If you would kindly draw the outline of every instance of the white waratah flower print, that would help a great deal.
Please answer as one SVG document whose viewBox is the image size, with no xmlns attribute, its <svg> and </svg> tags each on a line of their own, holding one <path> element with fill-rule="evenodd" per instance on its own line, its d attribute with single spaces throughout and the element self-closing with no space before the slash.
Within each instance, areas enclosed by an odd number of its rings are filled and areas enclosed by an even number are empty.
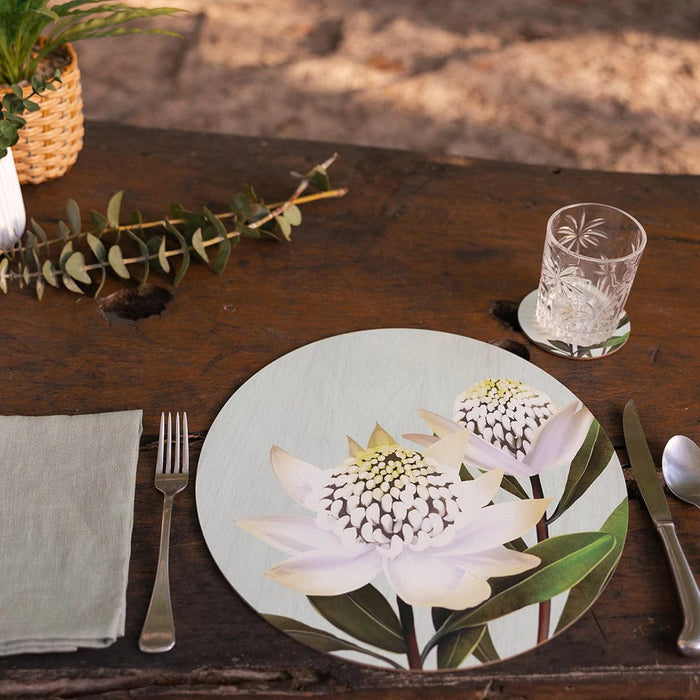
<svg viewBox="0 0 700 700">
<path fill-rule="evenodd" d="M 470 481 L 461 481 L 458 473 L 468 440 L 468 430 L 458 430 L 420 452 L 401 446 L 377 424 L 366 450 L 350 439 L 350 456 L 340 465 L 327 471 L 296 458 L 276 446 L 270 451 L 273 472 L 289 496 L 314 513 L 316 517 L 275 516 L 237 520 L 237 524 L 260 539 L 292 557 L 266 572 L 273 580 L 303 594 L 327 596 L 342 594 L 363 587 L 382 571 L 399 598 L 410 605 L 435 606 L 459 610 L 479 604 L 492 594 L 488 578 L 517 574 L 539 565 L 539 557 L 505 548 L 504 544 L 527 533 L 540 519 L 550 501 L 546 499 L 531 499 L 488 505 L 500 487 L 503 471 L 497 469 Z"/>
<path fill-rule="evenodd" d="M 569 466 L 585 439 L 593 420 L 591 412 L 575 400 L 559 410 L 546 394 L 515 380 L 500 378 L 482 380 L 456 398 L 454 409 L 454 421 L 424 410 L 418 412 L 437 436 L 441 438 L 467 428 L 470 434 L 464 456 L 465 462 L 482 470 L 503 469 L 508 475 L 530 477 L 551 469 Z M 430 445 L 436 438 L 432 436 L 411 434 L 404 436 L 423 445 Z"/>
</svg>

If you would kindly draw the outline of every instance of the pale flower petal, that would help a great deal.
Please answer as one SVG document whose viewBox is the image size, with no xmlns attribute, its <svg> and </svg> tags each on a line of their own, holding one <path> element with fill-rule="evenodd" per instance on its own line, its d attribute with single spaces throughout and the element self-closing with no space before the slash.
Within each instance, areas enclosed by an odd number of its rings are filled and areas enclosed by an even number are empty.
<svg viewBox="0 0 700 700">
<path fill-rule="evenodd" d="M 432 435 L 421 434 L 417 433 L 406 433 L 401 435 L 403 438 L 411 441 L 416 443 L 421 446 L 427 447 L 433 444 L 440 439 Z"/>
<path fill-rule="evenodd" d="M 464 459 L 467 465 L 474 466 L 482 470 L 503 469 L 506 474 L 517 476 L 533 476 L 538 471 L 528 464 L 519 461 L 509 453 L 503 450 L 480 437 L 472 433 L 470 434 Z"/>
<path fill-rule="evenodd" d="M 281 551 L 290 554 L 297 554 L 307 551 L 336 547 L 340 545 L 338 537 L 332 533 L 320 530 L 312 519 L 295 516 L 270 516 L 258 518 L 242 519 L 235 520 L 236 524 L 268 544 Z"/>
<path fill-rule="evenodd" d="M 487 550 L 510 541 L 523 535 L 536 525 L 544 513 L 552 499 L 526 499 L 528 500 L 511 501 L 486 507 L 478 511 L 473 519 L 457 532 L 455 537 L 449 544 L 445 546 L 444 551 L 454 554 L 466 554 Z"/>
<path fill-rule="evenodd" d="M 270 457 L 273 470 L 277 478 L 285 490 L 294 500 L 303 505 L 306 497 L 315 490 L 321 487 L 325 478 L 323 471 L 311 464 L 297 458 L 286 452 L 277 446 L 272 446 Z"/>
<path fill-rule="evenodd" d="M 491 587 L 487 581 L 479 577 L 465 572 L 458 585 L 450 591 L 441 599 L 440 606 L 441 607 L 453 610 L 461 610 L 475 606 L 481 603 L 490 597 L 492 591 Z"/>
<path fill-rule="evenodd" d="M 384 572 L 389 583 L 403 601 L 410 605 L 441 607 L 452 609 L 461 609 L 475 605 L 483 601 L 490 595 L 491 589 L 487 582 L 467 574 L 448 559 L 432 556 L 433 549 L 417 553 L 406 548 L 395 560 L 384 559 Z"/>
<path fill-rule="evenodd" d="M 306 552 L 295 556 L 268 570 L 267 575 L 276 582 L 298 592 L 308 595 L 339 595 L 359 588 L 370 582 L 382 568 L 382 558 L 374 548 L 369 546 L 361 553 L 351 552 L 341 547 Z"/>
<path fill-rule="evenodd" d="M 537 473 L 550 469 L 562 467 L 569 465 L 584 442 L 593 420 L 593 416 L 585 406 L 577 410 L 578 402 L 574 401 L 546 421 L 542 427 L 536 434 L 532 444 L 523 462 L 528 465 Z"/>
<path fill-rule="evenodd" d="M 466 555 L 447 555 L 452 563 L 459 568 L 473 575 L 485 578 L 515 575 L 536 567 L 541 561 L 539 557 L 531 554 L 514 551 L 502 546 Z M 442 555 L 439 550 L 435 549 L 435 553 Z"/>
<path fill-rule="evenodd" d="M 425 449 L 422 454 L 427 459 L 433 459 L 438 465 L 448 467 L 455 470 L 459 470 L 461 464 L 466 450 L 469 437 L 469 433 L 465 428 L 458 432 L 453 433 L 437 441 Z"/>
<path fill-rule="evenodd" d="M 462 495 L 460 499 L 460 504 L 463 510 L 467 511 L 479 509 L 489 503 L 498 490 L 502 481 L 503 473 L 503 469 L 499 469 L 486 472 L 473 480 L 462 482 Z"/>
<path fill-rule="evenodd" d="M 369 439 L 367 447 L 370 448 L 386 445 L 393 445 L 397 444 L 396 440 L 390 435 L 377 423 Z"/>
<path fill-rule="evenodd" d="M 347 435 L 348 444 L 349 448 L 349 456 L 353 458 L 357 457 L 357 456 L 365 450 L 357 443 L 354 439 Z"/>
<path fill-rule="evenodd" d="M 417 413 L 428 425 L 432 432 L 440 438 L 445 437 L 450 434 L 464 429 L 465 427 L 456 422 L 432 412 L 422 409 L 418 409 Z"/>
</svg>

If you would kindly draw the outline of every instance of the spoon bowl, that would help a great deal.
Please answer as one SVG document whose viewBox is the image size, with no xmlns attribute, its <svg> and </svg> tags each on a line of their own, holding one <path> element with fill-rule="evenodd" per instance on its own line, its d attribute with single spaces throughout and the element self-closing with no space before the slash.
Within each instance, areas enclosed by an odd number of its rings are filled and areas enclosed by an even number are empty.
<svg viewBox="0 0 700 700">
<path fill-rule="evenodd" d="M 674 495 L 683 500 L 700 508 L 700 447 L 688 437 L 681 435 L 677 435 L 668 440 L 662 456 L 662 471 L 667 485 Z"/>
</svg>

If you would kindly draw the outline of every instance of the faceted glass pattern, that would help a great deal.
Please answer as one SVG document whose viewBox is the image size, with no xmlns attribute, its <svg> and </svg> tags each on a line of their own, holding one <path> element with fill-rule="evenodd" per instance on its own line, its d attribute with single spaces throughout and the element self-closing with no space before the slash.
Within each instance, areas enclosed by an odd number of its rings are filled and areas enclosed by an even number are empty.
<svg viewBox="0 0 700 700">
<path fill-rule="evenodd" d="M 622 315 L 646 242 L 646 234 L 641 224 L 630 215 L 614 207 L 600 204 L 582 203 L 567 206 L 555 212 L 548 221 L 537 300 L 536 321 L 546 338 L 581 346 L 589 346 L 603 343 L 612 336 Z"/>
</svg>

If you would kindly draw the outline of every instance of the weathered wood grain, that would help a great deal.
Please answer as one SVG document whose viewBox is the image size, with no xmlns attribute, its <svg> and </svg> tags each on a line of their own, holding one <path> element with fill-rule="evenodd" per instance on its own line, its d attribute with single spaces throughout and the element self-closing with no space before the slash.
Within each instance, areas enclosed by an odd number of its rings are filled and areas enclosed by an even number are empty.
<svg viewBox="0 0 700 700">
<path fill-rule="evenodd" d="M 585 401 L 618 447 L 622 448 L 621 411 L 627 398 L 635 398 L 656 459 L 668 437 L 679 432 L 698 438 L 698 262 L 700 178 L 582 172 L 309 142 L 275 141 L 135 129 L 106 124 L 88 124 L 85 149 L 71 172 L 59 181 L 24 188 L 28 213 L 51 229 L 70 196 L 78 200 L 84 212 L 105 207 L 113 191 L 125 189 L 124 209 L 139 207 L 146 218 L 164 214 L 171 201 L 221 210 L 242 183 L 249 182 L 270 202 L 283 198 L 295 187 L 287 172 L 305 169 L 337 150 L 341 158 L 331 171 L 332 182 L 351 188 L 348 197 L 305 206 L 303 223 L 290 244 L 243 241 L 221 278 L 194 264 L 178 289 L 152 278 L 175 294 L 161 314 L 133 322 L 109 323 L 96 302 L 49 288 L 40 304 L 27 289 L 1 297 L 0 366 L 4 380 L 3 412 L 34 414 L 144 408 L 144 433 L 138 471 L 126 636 L 106 651 L 0 658 L 0 696 L 168 697 L 327 694 L 334 697 L 433 698 L 693 697 L 700 693 L 698 663 L 677 655 L 674 641 L 682 623 L 663 553 L 644 508 L 632 489 L 629 538 L 616 574 L 591 611 L 558 638 L 539 649 L 502 664 L 470 671 L 411 675 L 362 667 L 310 651 L 266 625 L 230 588 L 209 555 L 198 526 L 193 487 L 177 499 L 174 516 L 171 576 L 179 642 L 170 654 L 142 655 L 136 645 L 156 567 L 161 498 L 152 486 L 155 435 L 160 410 L 188 409 L 196 456 L 207 429 L 227 398 L 254 372 L 287 351 L 332 334 L 374 327 L 419 327 L 458 333 L 489 342 L 511 341 L 525 345 L 532 360 Z M 600 361 L 580 363 L 547 355 L 498 318 L 496 302 L 516 302 L 537 285 L 546 218 L 559 206 L 576 201 L 603 201 L 630 211 L 646 225 L 650 240 L 627 307 L 632 323 L 632 338 L 619 353 Z M 682 543 L 695 570 L 700 570 L 695 509 L 671 500 Z"/>
</svg>

